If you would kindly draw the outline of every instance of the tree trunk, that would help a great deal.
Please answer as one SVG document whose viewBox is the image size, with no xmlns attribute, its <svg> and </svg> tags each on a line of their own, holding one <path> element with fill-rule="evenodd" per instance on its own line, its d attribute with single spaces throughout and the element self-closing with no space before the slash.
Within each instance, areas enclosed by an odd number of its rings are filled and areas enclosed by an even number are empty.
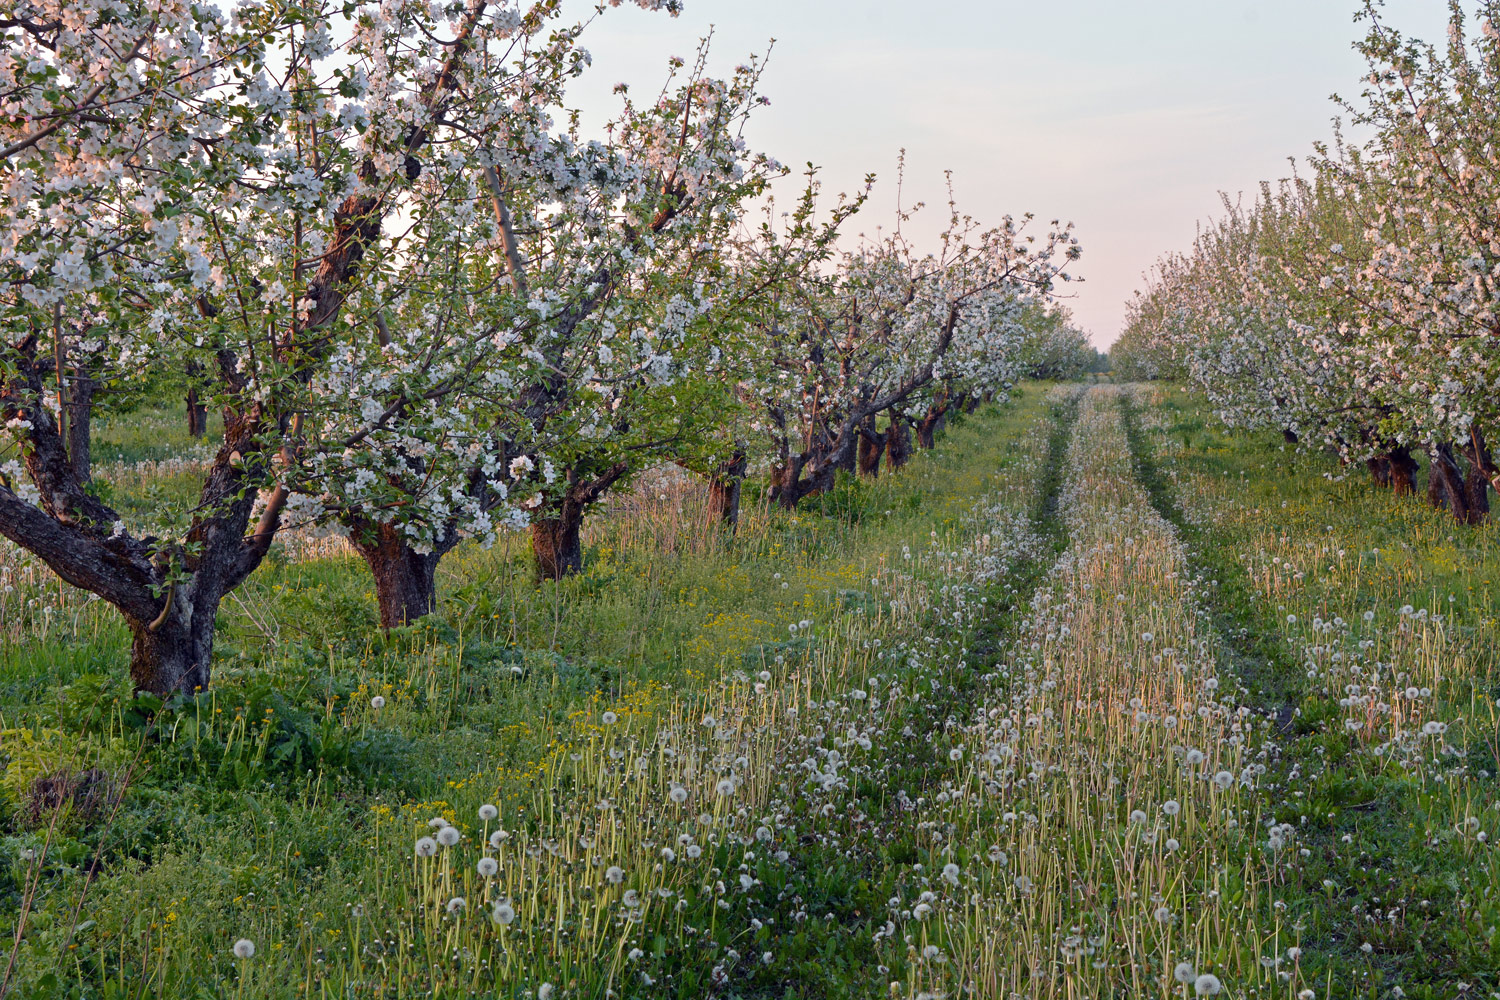
<svg viewBox="0 0 1500 1000">
<path fill-rule="evenodd" d="M 189 361 L 186 366 L 188 385 L 186 393 L 186 406 L 189 434 L 195 438 L 201 438 L 207 433 L 207 417 L 206 406 L 200 401 L 197 382 L 203 375 L 202 365 L 195 361 Z"/>
<path fill-rule="evenodd" d="M 68 455 L 75 476 L 81 484 L 87 484 L 91 479 L 91 421 L 94 395 L 98 385 L 97 380 L 80 370 L 76 370 L 68 400 Z"/>
<path fill-rule="evenodd" d="M 451 544 L 435 546 L 431 552 L 419 553 L 412 548 L 403 534 L 393 525 L 376 522 L 357 523 L 351 526 L 350 540 L 370 568 L 375 584 L 381 627 L 388 630 L 410 624 L 436 610 L 435 572 L 441 557 L 452 548 Z"/>
<path fill-rule="evenodd" d="M 209 684 L 215 624 L 219 598 L 205 594 L 193 595 L 195 580 L 180 585 L 180 591 L 169 591 L 169 604 L 160 617 L 149 622 L 125 615 L 133 635 L 130 669 L 135 689 L 163 697 L 175 694 L 190 694 L 207 688 Z"/>
<path fill-rule="evenodd" d="M 722 464 L 709 475 L 708 520 L 710 526 L 720 525 L 728 527 L 732 534 L 737 530 L 743 481 L 748 465 L 747 455 L 738 452 L 727 462 Z"/>
<path fill-rule="evenodd" d="M 1388 484 L 1398 496 L 1414 494 L 1416 490 L 1416 477 L 1418 470 L 1418 463 L 1412 456 L 1408 448 L 1403 446 L 1390 449 L 1385 455 L 1388 471 Z"/>
<path fill-rule="evenodd" d="M 860 425 L 857 445 L 858 457 L 858 474 L 872 478 L 878 478 L 880 461 L 887 446 L 888 432 L 877 432 L 875 428 L 875 417 L 870 417 Z"/>
<path fill-rule="evenodd" d="M 776 498 L 785 511 L 793 511 L 802 499 L 826 491 L 833 486 L 842 459 L 841 455 L 823 456 L 821 461 L 813 461 L 817 457 L 804 454 L 792 457 L 788 463 L 779 469 L 780 477 Z M 814 471 L 804 477 L 803 472 L 811 464 Z"/>
<path fill-rule="evenodd" d="M 1475 429 L 1460 449 L 1468 463 L 1469 467 L 1465 476 L 1464 485 L 1471 523 L 1482 523 L 1490 509 L 1489 493 L 1490 478 L 1496 470 L 1483 438 Z"/>
<path fill-rule="evenodd" d="M 935 435 L 942 413 L 931 408 L 916 425 L 916 439 L 919 447 L 929 450 L 935 447 Z"/>
<path fill-rule="evenodd" d="M 1471 509 L 1463 475 L 1457 463 L 1451 443 L 1444 442 L 1431 447 L 1431 457 L 1428 491 L 1429 501 L 1436 507 L 1448 509 L 1457 523 L 1474 524 L 1483 519 L 1483 512 Z"/>
<path fill-rule="evenodd" d="M 1373 482 L 1377 488 L 1386 488 L 1391 486 L 1391 468 L 1389 459 L 1384 454 L 1375 454 L 1366 460 L 1367 467 L 1371 474 Z"/>
<path fill-rule="evenodd" d="M 581 544 L 582 509 L 565 501 L 551 512 L 552 516 L 533 519 L 531 526 L 533 552 L 536 560 L 536 571 L 539 580 L 557 580 L 580 571 L 583 562 Z"/>
<path fill-rule="evenodd" d="M 1284 428 L 1282 431 L 1283 437 L 1285 442 L 1291 444 L 1297 444 L 1299 440 L 1298 436 L 1293 430 Z"/>
<path fill-rule="evenodd" d="M 566 472 L 567 487 L 560 496 L 549 497 L 533 515 L 531 526 L 532 543 L 538 581 L 559 579 L 577 572 L 582 568 L 581 529 L 586 509 L 605 495 L 608 489 L 629 471 L 630 465 L 622 461 L 606 467 L 591 479 L 585 479 L 576 466 Z"/>
<path fill-rule="evenodd" d="M 195 438 L 202 438 L 207 433 L 207 415 L 206 406 L 200 402 L 196 389 L 188 388 L 186 398 L 186 406 L 189 434 Z"/>
<path fill-rule="evenodd" d="M 886 433 L 886 456 L 889 467 L 893 470 L 901 469 L 908 461 L 911 453 L 911 442 L 909 429 L 904 418 L 892 410 L 890 416 L 890 425 Z"/>
</svg>

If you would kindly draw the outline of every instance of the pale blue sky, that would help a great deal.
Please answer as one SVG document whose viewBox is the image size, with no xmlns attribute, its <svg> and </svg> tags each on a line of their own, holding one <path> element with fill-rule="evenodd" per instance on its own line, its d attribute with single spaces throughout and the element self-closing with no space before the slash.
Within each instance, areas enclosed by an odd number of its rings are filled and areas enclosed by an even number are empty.
<svg viewBox="0 0 1500 1000">
<path fill-rule="evenodd" d="M 1356 0 L 1077 0 L 1067 3 L 960 0 L 689 0 L 679 19 L 641 11 L 627 3 L 593 24 L 585 40 L 594 66 L 574 87 L 569 100 L 589 112 L 614 106 L 607 92 L 618 81 L 630 81 L 640 93 L 659 84 L 668 55 L 691 57 L 698 37 L 715 26 L 713 66 L 721 73 L 777 38 L 763 89 L 772 100 L 748 133 L 756 146 L 794 167 L 810 160 L 822 166 L 827 188 L 854 190 L 867 171 L 880 175 L 875 196 L 856 226 L 871 229 L 891 222 L 897 151 L 907 148 L 907 199 L 942 206 L 944 169 L 953 169 L 960 207 L 984 222 L 1027 211 L 1073 220 L 1085 251 L 1070 306 L 1101 349 L 1114 341 L 1129 294 L 1160 252 L 1189 246 L 1198 220 L 1217 211 L 1220 191 L 1253 191 L 1258 181 L 1288 175 L 1287 156 L 1305 156 L 1314 140 L 1330 136 L 1331 93 L 1357 97 L 1364 65 L 1349 45 L 1363 30 L 1352 22 Z M 1432 41 L 1444 38 L 1446 6 L 1441 0 L 1390 0 L 1386 20 Z"/>
</svg>

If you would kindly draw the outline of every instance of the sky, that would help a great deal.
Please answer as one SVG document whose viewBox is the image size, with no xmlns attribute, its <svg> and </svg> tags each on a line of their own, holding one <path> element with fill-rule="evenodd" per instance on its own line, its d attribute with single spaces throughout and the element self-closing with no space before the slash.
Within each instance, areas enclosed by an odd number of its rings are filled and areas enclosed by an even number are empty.
<svg viewBox="0 0 1500 1000">
<path fill-rule="evenodd" d="M 1129 297 L 1159 254 L 1190 247 L 1198 221 L 1217 213 L 1222 193 L 1254 192 L 1260 181 L 1290 176 L 1289 157 L 1305 158 L 1315 140 L 1332 137 L 1333 93 L 1357 99 L 1366 70 L 1351 44 L 1364 30 L 1352 19 L 1358 0 L 1072 0 L 1068 3 L 1003 0 L 688 0 L 679 18 L 641 10 L 627 2 L 594 21 L 583 38 L 593 67 L 570 87 L 568 101 L 589 121 L 618 107 L 612 86 L 627 81 L 641 97 L 660 86 L 669 56 L 693 57 L 699 38 L 713 30 L 710 72 L 722 76 L 775 39 L 762 89 L 771 100 L 746 130 L 751 145 L 792 166 L 817 163 L 827 192 L 856 191 L 870 171 L 879 177 L 872 198 L 852 228 L 871 232 L 894 221 L 898 153 L 907 150 L 904 202 L 926 201 L 926 223 L 908 231 L 931 242 L 946 217 L 944 170 L 952 170 L 959 208 L 987 225 L 1027 213 L 1074 222 L 1084 253 L 1066 303 L 1100 350 L 1117 338 Z M 1387 0 L 1384 19 L 1406 33 L 1439 42 L 1446 36 L 1446 4 L 1438 0 Z"/>
</svg>

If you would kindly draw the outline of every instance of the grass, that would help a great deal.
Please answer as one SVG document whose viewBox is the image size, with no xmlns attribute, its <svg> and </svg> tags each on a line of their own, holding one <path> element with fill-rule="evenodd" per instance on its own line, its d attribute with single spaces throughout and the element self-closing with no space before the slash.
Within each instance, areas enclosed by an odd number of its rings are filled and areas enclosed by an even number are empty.
<svg viewBox="0 0 1500 1000">
<path fill-rule="evenodd" d="M 225 607 L 212 691 L 167 705 L 128 691 L 125 635 L 108 610 L 60 587 L 12 548 L 0 553 L 0 623 L 0 854 L 9 859 L 0 914 L 11 997 L 682 997 L 791 998 L 1083 997 L 1452 998 L 1500 992 L 1500 884 L 1490 856 L 1498 811 L 1493 528 L 1467 529 L 1268 439 L 1218 429 L 1195 398 L 1159 387 L 1028 386 L 1017 401 L 966 418 L 898 475 L 852 480 L 790 516 L 752 494 L 738 538 L 707 529 L 699 486 L 674 472 L 655 475 L 589 525 L 583 574 L 535 587 L 521 538 L 460 550 L 442 564 L 439 615 L 411 629 L 379 634 L 365 569 L 336 539 L 295 532 Z M 118 452 L 104 477 L 124 507 L 148 518 L 153 488 L 171 493 L 188 440 L 149 407 L 100 433 Z"/>
<path fill-rule="evenodd" d="M 1500 823 L 1495 581 L 1500 549 L 1494 527 L 1463 528 L 1416 497 L 1395 497 L 1326 458 L 1296 454 L 1269 437 L 1227 432 L 1210 424 L 1202 401 L 1175 391 L 1155 394 L 1142 418 L 1160 469 L 1176 496 L 1204 570 L 1219 579 L 1217 607 L 1240 636 L 1262 706 L 1279 712 L 1285 728 L 1267 787 L 1276 819 L 1296 826 L 1300 846 L 1280 874 L 1286 916 L 1303 926 L 1308 974 L 1328 997 L 1489 995 L 1500 989 L 1500 878 L 1489 846 Z"/>
<path fill-rule="evenodd" d="M 5 912 L 25 915 L 12 996 L 371 995 L 537 995 L 545 982 L 574 994 L 649 992 L 645 976 L 690 992 L 717 975 L 747 994 L 859 995 L 861 978 L 822 961 L 862 935 L 883 873 L 851 895 L 845 866 L 790 866 L 753 849 L 767 828 L 783 854 L 795 806 L 781 802 L 789 787 L 769 780 L 815 735 L 845 743 L 815 707 L 874 669 L 899 640 L 922 641 L 939 568 L 913 574 L 937 545 L 973 528 L 975 503 L 998 488 L 1033 490 L 1026 441 L 1046 449 L 1046 406 L 1037 390 L 1004 411 L 972 418 L 899 476 L 841 485 L 827 506 L 788 516 L 755 506 L 734 541 L 702 531 L 692 489 L 678 482 L 643 489 L 623 516 L 591 529 L 588 570 L 571 580 L 536 588 L 518 543 L 464 551 L 445 562 L 439 617 L 385 638 L 371 628 L 374 601 L 360 566 L 348 556 L 273 559 L 226 607 L 212 692 L 166 707 L 127 692 L 124 636 L 106 609 L 38 581 L 0 664 L 8 816 L 2 850 L 14 861 Z M 745 957 L 773 912 L 807 925 L 769 962 Z M 412 845 L 436 816 L 463 832 L 461 843 L 421 860 Z M 510 837 L 491 848 L 478 805 L 494 804 Z M 736 870 L 793 897 L 738 889 Z M 228 946 L 241 936 L 257 942 L 253 960 L 234 959 Z M 517 912 L 511 925 L 489 919 L 500 898 Z M 483 852 L 496 859 L 498 874 L 481 880 L 476 863 Z M 672 809 L 671 787 L 689 788 L 692 808 Z M 62 782 L 64 808 L 47 808 L 46 789 Z M 661 848 L 694 837 L 667 866 Z M 601 876 L 611 866 L 631 873 L 617 882 Z"/>
</svg>

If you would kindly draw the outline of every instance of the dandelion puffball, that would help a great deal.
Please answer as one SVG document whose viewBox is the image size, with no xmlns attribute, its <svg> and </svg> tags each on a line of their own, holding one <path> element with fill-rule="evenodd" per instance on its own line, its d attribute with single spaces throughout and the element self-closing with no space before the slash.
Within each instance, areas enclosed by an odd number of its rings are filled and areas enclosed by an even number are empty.
<svg viewBox="0 0 1500 1000">
<path fill-rule="evenodd" d="M 1195 972 L 1191 963 L 1185 962 L 1181 962 L 1174 969 L 1174 979 L 1180 983 L 1185 985 L 1193 982 L 1195 977 Z"/>
<path fill-rule="evenodd" d="M 484 804 L 479 807 L 478 814 L 480 820 L 486 822 L 494 820 L 498 817 L 498 810 L 493 804 Z"/>
<path fill-rule="evenodd" d="M 509 902 L 502 900 L 495 904 L 490 917 L 496 925 L 507 926 L 514 921 L 516 913 L 513 907 Z"/>
<path fill-rule="evenodd" d="M 1199 996 L 1216 996 L 1222 991 L 1222 983 L 1215 975 L 1206 973 L 1197 977 L 1193 984 L 1195 993 Z"/>
<path fill-rule="evenodd" d="M 452 897 L 446 905 L 446 909 L 449 914 L 455 914 L 461 912 L 467 905 L 465 897 Z"/>
<path fill-rule="evenodd" d="M 613 725 L 617 720 L 617 715 L 612 711 L 605 711 L 600 718 L 604 725 Z"/>
<path fill-rule="evenodd" d="M 1215 774 L 1213 781 L 1221 790 L 1228 790 L 1234 782 L 1234 777 L 1232 773 L 1226 770 L 1221 770 Z"/>
<path fill-rule="evenodd" d="M 450 826 L 446 826 L 437 833 L 437 841 L 444 846 L 449 847 L 456 845 L 461 838 L 461 833 L 457 828 Z"/>
<path fill-rule="evenodd" d="M 247 938 L 242 938 L 235 941 L 233 948 L 233 954 L 240 959 L 249 959 L 253 957 L 256 949 L 254 942 Z"/>
<path fill-rule="evenodd" d="M 484 857 L 479 860 L 477 864 L 477 870 L 480 875 L 487 878 L 494 876 L 498 870 L 498 864 L 495 859 L 488 857 Z"/>
<path fill-rule="evenodd" d="M 376 695 L 370 699 L 370 704 L 373 709 L 378 710 L 384 707 L 386 701 L 384 697 L 380 695 Z"/>
<path fill-rule="evenodd" d="M 610 866 L 605 873 L 605 877 L 608 882 L 612 884 L 618 884 L 624 880 L 624 870 L 618 866 Z"/>
<path fill-rule="evenodd" d="M 430 837 L 422 837 L 417 840 L 415 847 L 415 852 L 418 857 L 430 857 L 436 854 L 438 845 L 437 842 Z"/>
<path fill-rule="evenodd" d="M 1175 800 L 1167 800 L 1161 807 L 1163 813 L 1168 816 L 1177 816 L 1181 810 L 1181 805 Z"/>
<path fill-rule="evenodd" d="M 544 982 L 539 988 L 537 992 L 537 1000 L 552 1000 L 554 989 L 553 983 L 548 982 Z"/>
</svg>

